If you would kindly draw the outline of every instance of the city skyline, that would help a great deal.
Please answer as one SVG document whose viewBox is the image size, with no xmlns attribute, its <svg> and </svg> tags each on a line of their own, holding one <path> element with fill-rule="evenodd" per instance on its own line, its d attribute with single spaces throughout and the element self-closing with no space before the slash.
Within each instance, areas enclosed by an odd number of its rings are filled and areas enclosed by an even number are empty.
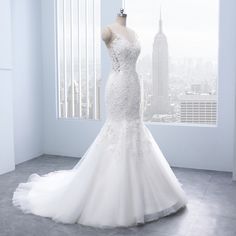
<svg viewBox="0 0 236 236">
<path fill-rule="evenodd" d="M 216 123 L 217 92 L 218 54 L 218 36 L 217 3 L 210 0 L 205 8 L 202 0 L 184 0 L 178 1 L 178 7 L 173 7 L 174 0 L 165 0 L 165 13 L 163 13 L 163 3 L 161 7 L 161 20 L 160 17 L 160 4 L 158 10 L 154 7 L 162 1 L 151 1 L 144 6 L 138 1 L 132 5 L 132 0 L 127 4 L 128 22 L 128 27 L 132 28 L 138 33 L 142 48 L 140 56 L 137 63 L 137 70 L 143 85 L 144 120 L 154 122 L 172 122 L 197 123 L 212 124 Z M 206 11 L 210 5 L 214 5 L 214 9 L 206 15 Z M 205 21 L 206 17 L 214 19 L 214 27 L 212 28 L 213 21 Z M 175 16 L 170 16 L 175 8 Z M 143 17 L 141 19 L 139 15 L 142 10 Z M 200 20 L 197 16 L 197 13 L 202 15 Z M 194 5 L 189 6 L 190 2 Z M 148 12 L 147 16 L 144 12 Z M 178 20 L 176 16 L 179 16 Z"/>
</svg>

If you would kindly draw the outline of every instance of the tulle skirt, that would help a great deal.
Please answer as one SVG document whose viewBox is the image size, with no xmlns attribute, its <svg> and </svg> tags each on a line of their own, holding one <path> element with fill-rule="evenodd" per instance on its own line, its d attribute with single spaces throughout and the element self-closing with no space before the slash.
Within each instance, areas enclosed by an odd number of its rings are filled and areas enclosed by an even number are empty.
<svg viewBox="0 0 236 236">
<path fill-rule="evenodd" d="M 21 209 L 26 213 L 30 213 L 45 217 L 49 217 L 58 222 L 67 223 L 77 223 L 101 228 L 124 227 L 140 224 L 157 219 L 175 212 L 186 205 L 187 199 L 180 183 L 175 176 L 147 127 L 138 119 L 131 122 L 125 120 L 117 122 L 108 119 L 104 124 L 98 135 L 81 159 L 71 170 L 63 170 L 57 171 L 41 176 L 34 174 L 31 175 L 26 183 L 21 183 L 13 194 L 13 204 Z"/>
</svg>

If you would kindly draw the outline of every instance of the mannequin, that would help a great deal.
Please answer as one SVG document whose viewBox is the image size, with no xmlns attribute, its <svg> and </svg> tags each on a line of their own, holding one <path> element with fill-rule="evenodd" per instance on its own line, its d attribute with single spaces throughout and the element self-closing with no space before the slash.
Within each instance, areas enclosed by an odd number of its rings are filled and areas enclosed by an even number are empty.
<svg viewBox="0 0 236 236">
<path fill-rule="evenodd" d="M 128 41 L 133 42 L 135 35 L 134 31 L 126 27 L 127 14 L 124 14 L 124 9 L 121 9 L 119 14 L 118 14 L 116 19 L 115 22 L 109 25 L 102 30 L 102 38 L 108 48 L 110 44 L 115 37 L 116 37 L 115 34 L 119 34 L 121 35 L 128 40 Z"/>
</svg>

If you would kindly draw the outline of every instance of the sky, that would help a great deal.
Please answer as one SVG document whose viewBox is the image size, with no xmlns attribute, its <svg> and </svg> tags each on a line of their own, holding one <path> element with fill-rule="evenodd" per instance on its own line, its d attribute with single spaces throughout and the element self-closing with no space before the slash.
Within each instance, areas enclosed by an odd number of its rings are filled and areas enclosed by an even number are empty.
<svg viewBox="0 0 236 236">
<path fill-rule="evenodd" d="M 216 60 L 218 52 L 218 31 L 219 15 L 218 10 L 219 0 L 142 0 L 125 0 L 125 10 L 127 14 L 127 26 L 135 30 L 139 36 L 142 48 L 142 54 L 149 54 L 152 49 L 153 40 L 155 35 L 158 31 L 159 27 L 158 23 L 160 14 L 160 7 L 161 7 L 163 26 L 163 31 L 167 37 L 169 49 L 169 55 L 174 58 L 193 57 L 204 58 Z"/>
</svg>

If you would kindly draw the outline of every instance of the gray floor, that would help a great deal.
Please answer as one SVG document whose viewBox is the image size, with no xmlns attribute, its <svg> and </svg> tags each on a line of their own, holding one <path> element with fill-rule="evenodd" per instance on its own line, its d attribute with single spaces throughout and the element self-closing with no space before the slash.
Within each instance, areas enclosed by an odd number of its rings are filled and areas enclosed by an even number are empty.
<svg viewBox="0 0 236 236">
<path fill-rule="evenodd" d="M 19 236 L 62 236 L 66 235 L 71 236 L 75 235 L 88 236 L 96 235 L 99 236 L 106 235 L 119 236 L 123 235 L 154 236 L 236 236 L 236 183 L 231 181 L 231 174 L 224 172 L 206 171 L 178 168 L 173 169 L 177 177 L 183 185 L 183 187 L 187 194 L 189 199 L 188 207 L 174 215 L 163 218 L 155 222 L 149 223 L 143 226 L 136 227 L 104 230 L 87 227 L 76 224 L 72 225 L 58 224 L 49 219 L 28 214 L 24 214 L 19 210 L 12 206 L 11 202 L 12 194 L 19 182 L 25 182 L 30 174 L 35 172 L 40 174 L 44 174 L 54 170 L 69 169 L 77 163 L 78 159 L 52 156 L 46 155 L 24 163 L 17 166 L 15 171 L 0 176 L 0 235 Z"/>
</svg>

